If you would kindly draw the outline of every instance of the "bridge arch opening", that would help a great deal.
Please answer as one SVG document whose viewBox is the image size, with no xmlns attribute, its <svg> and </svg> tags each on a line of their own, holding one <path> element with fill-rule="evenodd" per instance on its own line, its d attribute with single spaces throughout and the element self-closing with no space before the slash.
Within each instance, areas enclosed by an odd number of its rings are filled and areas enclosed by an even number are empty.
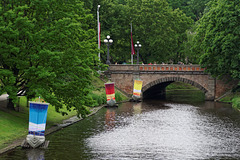
<svg viewBox="0 0 240 160">
<path fill-rule="evenodd" d="M 161 98 L 166 98 L 166 87 L 172 83 L 175 82 L 183 82 L 189 84 L 190 84 L 195 87 L 202 91 L 205 95 L 205 98 L 208 91 L 204 87 L 197 83 L 191 80 L 185 78 L 177 77 L 164 77 L 166 78 L 162 78 L 149 83 L 144 86 L 142 90 L 143 92 L 143 99 Z"/>
</svg>

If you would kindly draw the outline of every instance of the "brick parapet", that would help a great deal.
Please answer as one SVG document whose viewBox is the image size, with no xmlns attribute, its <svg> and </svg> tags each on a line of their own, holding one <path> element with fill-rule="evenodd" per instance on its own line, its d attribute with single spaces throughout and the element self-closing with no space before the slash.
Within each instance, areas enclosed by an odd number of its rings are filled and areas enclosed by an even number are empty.
<svg viewBox="0 0 240 160">
<path fill-rule="evenodd" d="M 148 71 L 146 72 L 153 71 L 173 71 L 171 72 L 178 71 L 188 72 L 190 71 L 199 72 L 203 72 L 204 70 L 204 68 L 201 68 L 200 65 L 167 65 L 162 65 L 156 64 L 158 65 L 111 65 L 109 66 L 110 70 L 119 71 Z"/>
</svg>

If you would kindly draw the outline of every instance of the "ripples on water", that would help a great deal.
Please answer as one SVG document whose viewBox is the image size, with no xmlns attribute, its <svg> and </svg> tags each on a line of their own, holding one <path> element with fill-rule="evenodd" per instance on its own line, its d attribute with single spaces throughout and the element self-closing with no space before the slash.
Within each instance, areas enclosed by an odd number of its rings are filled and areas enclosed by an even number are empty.
<svg viewBox="0 0 240 160">
<path fill-rule="evenodd" d="M 125 103 L 116 108 L 104 108 L 95 115 L 87 118 L 73 125 L 47 136 L 46 139 L 51 141 L 47 150 L 38 149 L 32 150 L 23 150 L 19 148 L 0 156 L 0 160 L 24 159 L 33 160 L 37 159 L 56 160 L 74 159 L 81 160 L 95 159 L 114 160 L 150 159 L 165 160 L 222 159 L 240 159 L 240 113 L 232 109 L 230 105 L 225 106 L 221 104 L 212 102 L 190 103 L 182 102 L 176 103 L 164 101 L 155 101 L 145 101 L 141 103 Z"/>
<path fill-rule="evenodd" d="M 192 105 L 180 104 L 165 104 L 169 109 L 160 109 L 131 116 L 124 119 L 128 124 L 98 134 L 85 140 L 91 149 L 91 153 L 96 155 L 99 159 L 202 159 L 226 157 L 239 157 L 239 131 L 239 127 L 234 127 L 233 123 L 227 117 L 220 119 L 207 113 L 202 114 L 200 109 Z"/>
</svg>

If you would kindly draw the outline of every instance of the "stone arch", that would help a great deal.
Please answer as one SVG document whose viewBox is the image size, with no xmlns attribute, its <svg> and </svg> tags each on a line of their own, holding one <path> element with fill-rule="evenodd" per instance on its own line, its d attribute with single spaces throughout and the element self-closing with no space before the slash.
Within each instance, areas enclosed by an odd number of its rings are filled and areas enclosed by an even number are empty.
<svg viewBox="0 0 240 160">
<path fill-rule="evenodd" d="M 148 90 L 150 88 L 154 86 L 162 83 L 171 82 L 179 81 L 190 84 L 193 86 L 194 86 L 204 92 L 205 94 L 206 96 L 206 94 L 208 91 L 208 90 L 198 83 L 194 81 L 184 78 L 180 77 L 164 77 L 166 78 L 161 78 L 157 80 L 153 81 L 149 83 L 144 86 L 143 85 L 142 91 L 144 92 Z"/>
</svg>

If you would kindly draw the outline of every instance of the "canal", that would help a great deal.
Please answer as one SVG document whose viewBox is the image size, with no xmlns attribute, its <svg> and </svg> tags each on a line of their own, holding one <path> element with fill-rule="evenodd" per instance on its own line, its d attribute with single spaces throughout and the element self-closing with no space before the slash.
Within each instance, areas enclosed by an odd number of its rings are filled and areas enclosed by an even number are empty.
<svg viewBox="0 0 240 160">
<path fill-rule="evenodd" d="M 228 104 L 203 101 L 203 94 L 196 91 L 183 91 L 179 92 L 176 91 L 167 93 L 167 100 L 145 100 L 140 103 L 127 102 L 122 104 L 117 108 L 103 108 L 98 113 L 64 129 L 47 136 L 46 139 L 51 141 L 47 150 L 40 149 L 24 150 L 19 147 L 12 151 L 4 154 L 0 156 L 0 160 L 18 160 L 28 159 L 31 160 L 39 159 L 52 160 L 64 160 L 68 159 L 85 160 L 101 159 L 108 160 L 116 160 L 149 159 L 166 160 L 219 159 L 240 159 L 240 113 L 236 111 Z"/>
</svg>

